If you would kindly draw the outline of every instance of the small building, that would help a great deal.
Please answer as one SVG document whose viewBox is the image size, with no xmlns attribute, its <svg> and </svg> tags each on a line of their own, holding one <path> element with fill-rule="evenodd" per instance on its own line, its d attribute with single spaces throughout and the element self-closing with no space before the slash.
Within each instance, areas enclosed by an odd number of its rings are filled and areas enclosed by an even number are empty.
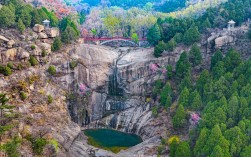
<svg viewBox="0 0 251 157">
<path fill-rule="evenodd" d="M 49 28 L 50 26 L 50 21 L 46 19 L 46 20 L 43 21 L 43 24 L 45 28 Z"/>
<path fill-rule="evenodd" d="M 237 23 L 232 20 L 231 19 L 228 23 L 228 31 L 230 31 L 235 27 L 235 23 Z"/>
</svg>

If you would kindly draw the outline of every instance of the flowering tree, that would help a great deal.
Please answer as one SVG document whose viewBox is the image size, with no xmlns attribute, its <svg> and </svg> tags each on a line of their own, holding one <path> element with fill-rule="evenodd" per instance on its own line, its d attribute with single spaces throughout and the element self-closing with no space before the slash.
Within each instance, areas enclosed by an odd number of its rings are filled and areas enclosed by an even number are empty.
<svg viewBox="0 0 251 157">
<path fill-rule="evenodd" d="M 151 64 L 150 65 L 150 71 L 151 69 L 152 73 L 154 73 L 158 72 L 162 74 L 166 74 L 167 72 L 166 68 L 160 67 L 157 63 L 153 63 Z"/>
<path fill-rule="evenodd" d="M 200 119 L 201 119 L 199 114 L 195 113 L 191 113 L 191 122 L 193 126 L 197 125 Z"/>
<path fill-rule="evenodd" d="M 157 63 L 154 63 L 150 64 L 150 70 L 154 73 L 156 73 L 159 69 L 159 67 Z"/>
<path fill-rule="evenodd" d="M 88 86 L 82 83 L 81 83 L 77 86 L 79 86 L 79 93 L 84 95 L 88 93 L 90 90 L 90 88 L 86 87 Z"/>
</svg>

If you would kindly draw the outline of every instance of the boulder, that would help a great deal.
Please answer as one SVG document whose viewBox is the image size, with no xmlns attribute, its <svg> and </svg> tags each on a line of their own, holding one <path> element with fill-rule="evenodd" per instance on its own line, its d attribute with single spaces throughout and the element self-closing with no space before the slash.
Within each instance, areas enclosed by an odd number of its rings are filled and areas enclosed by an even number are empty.
<svg viewBox="0 0 251 157">
<path fill-rule="evenodd" d="M 1 56 L 2 62 L 5 62 L 11 60 L 11 61 L 15 60 L 15 59 L 17 55 L 17 49 L 15 48 L 11 48 L 13 49 L 9 49 L 1 53 L 3 54 L 1 54 L 2 58 Z"/>
<path fill-rule="evenodd" d="M 33 41 L 37 39 L 38 39 L 38 34 L 34 32 L 29 33 L 26 37 L 27 40 L 29 41 Z"/>
<path fill-rule="evenodd" d="M 48 38 L 47 34 L 46 34 L 42 32 L 38 33 L 39 40 L 40 39 L 47 39 Z"/>
<path fill-rule="evenodd" d="M 215 40 L 215 44 L 216 48 L 219 48 L 227 44 L 232 43 L 234 42 L 234 38 L 232 36 L 224 35 L 224 36 L 216 38 Z"/>
<path fill-rule="evenodd" d="M 31 50 L 30 51 L 30 55 L 39 56 L 41 56 L 42 52 L 41 48 L 36 45 L 35 44 L 35 49 Z M 29 46 L 29 50 L 30 48 L 32 46 Z"/>
<path fill-rule="evenodd" d="M 44 49 L 47 53 L 51 53 L 51 45 L 47 43 L 41 43 L 40 45 L 41 49 Z"/>
<path fill-rule="evenodd" d="M 59 36 L 59 29 L 54 27 L 52 28 L 46 29 L 45 31 L 48 36 L 49 37 L 54 38 L 58 36 Z"/>
<path fill-rule="evenodd" d="M 33 31 L 38 33 L 42 32 L 45 28 L 44 26 L 39 24 L 35 24 L 34 28 L 33 26 Z"/>
<path fill-rule="evenodd" d="M 15 41 L 14 40 L 10 40 L 7 44 L 7 45 L 8 48 L 12 48 L 15 43 Z"/>
<path fill-rule="evenodd" d="M 20 47 L 18 50 L 18 51 L 17 55 L 18 59 L 22 60 L 26 60 L 27 59 L 31 56 L 30 55 L 27 51 Z"/>
<path fill-rule="evenodd" d="M 0 41 L 9 42 L 9 41 L 10 40 L 5 37 L 1 35 L 0 36 Z"/>
</svg>

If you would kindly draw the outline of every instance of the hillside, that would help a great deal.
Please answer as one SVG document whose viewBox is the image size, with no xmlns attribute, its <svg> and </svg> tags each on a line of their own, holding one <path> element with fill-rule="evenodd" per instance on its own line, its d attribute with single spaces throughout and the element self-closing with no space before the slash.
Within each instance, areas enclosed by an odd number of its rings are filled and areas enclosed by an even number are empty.
<svg viewBox="0 0 251 157">
<path fill-rule="evenodd" d="M 251 77 L 250 73 L 251 55 L 251 4 L 250 0 L 192 0 L 188 1 L 166 0 L 159 1 L 155 0 L 129 0 L 125 1 L 119 0 L 73 0 L 2 0 L 0 8 L 0 156 L 7 157 L 32 156 L 75 157 L 109 157 L 129 157 L 133 156 L 160 157 L 250 157 L 251 151 L 251 141 L 250 137 L 251 127 Z"/>
</svg>

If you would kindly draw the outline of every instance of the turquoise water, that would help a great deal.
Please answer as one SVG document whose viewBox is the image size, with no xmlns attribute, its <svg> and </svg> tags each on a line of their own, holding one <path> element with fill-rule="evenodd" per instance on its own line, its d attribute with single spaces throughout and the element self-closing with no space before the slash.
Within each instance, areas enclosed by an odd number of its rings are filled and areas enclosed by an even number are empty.
<svg viewBox="0 0 251 157">
<path fill-rule="evenodd" d="M 93 139 L 95 143 L 99 145 L 100 146 L 109 148 L 116 147 L 131 147 L 138 144 L 142 142 L 142 138 L 134 134 L 130 134 L 114 130 L 108 129 L 89 129 L 84 131 L 85 135 Z"/>
</svg>

